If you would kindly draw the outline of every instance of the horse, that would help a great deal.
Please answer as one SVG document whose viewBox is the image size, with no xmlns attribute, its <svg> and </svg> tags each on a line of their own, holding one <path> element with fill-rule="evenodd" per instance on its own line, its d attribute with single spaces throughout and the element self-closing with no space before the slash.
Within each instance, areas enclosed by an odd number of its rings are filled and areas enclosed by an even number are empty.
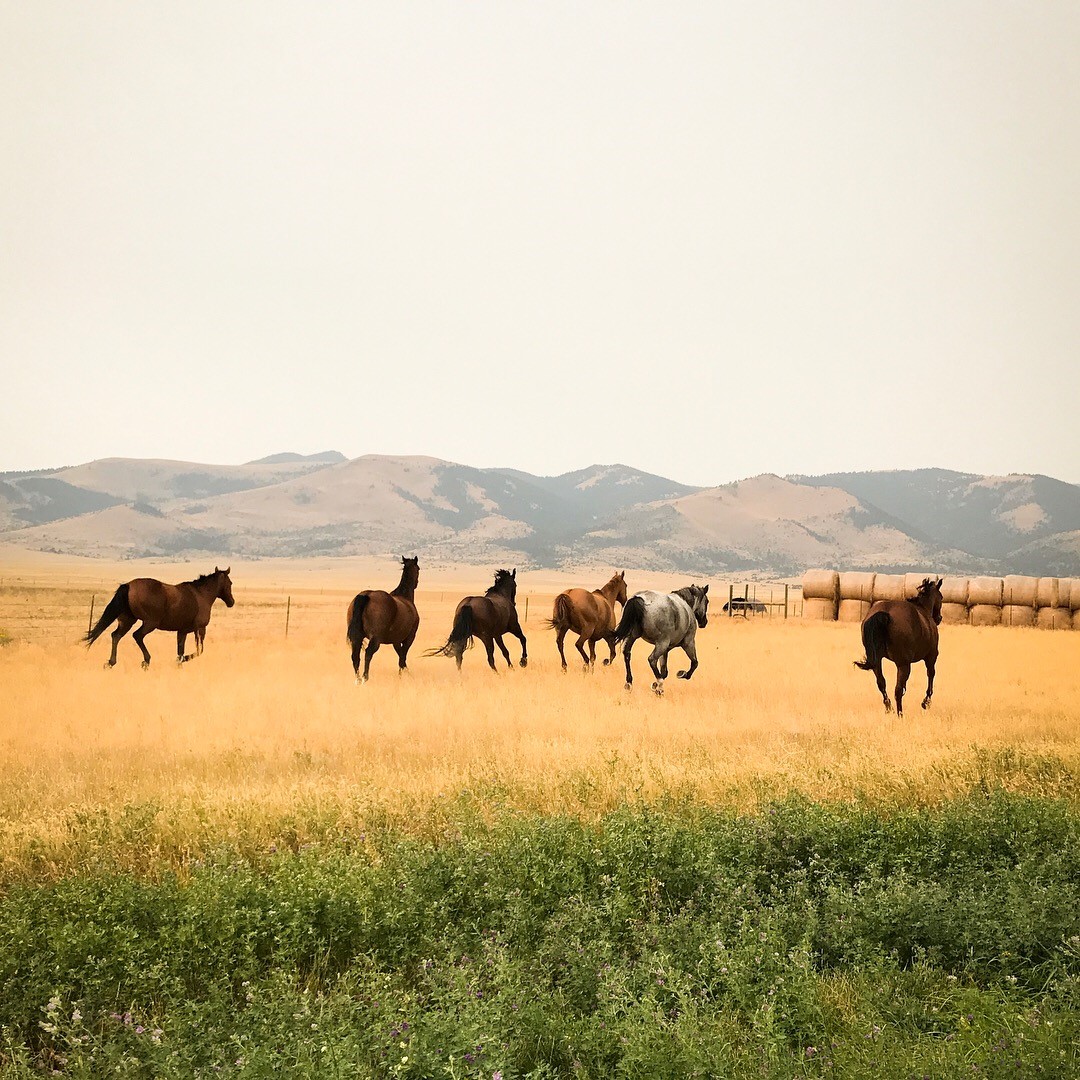
<svg viewBox="0 0 1080 1080">
<path fill-rule="evenodd" d="M 402 574 L 398 585 L 391 594 L 381 590 L 366 590 L 358 593 L 350 603 L 347 612 L 347 639 L 350 644 L 352 664 L 357 684 L 368 681 L 371 659 L 382 644 L 392 644 L 398 654 L 399 673 L 407 670 L 406 663 L 408 651 L 414 641 L 420 621 L 414 598 L 419 576 L 418 557 L 402 558 Z M 368 642 L 364 655 L 363 675 L 359 671 L 360 657 L 365 638 Z"/>
<path fill-rule="evenodd" d="M 111 655 L 105 666 L 109 668 L 115 666 L 119 640 L 141 619 L 142 625 L 132 634 L 143 655 L 142 669 L 150 668 L 151 657 L 144 643 L 145 637 L 156 629 L 177 632 L 177 662 L 182 663 L 193 659 L 193 655 L 184 653 L 187 633 L 195 633 L 196 649 L 194 656 L 201 655 L 213 603 L 220 597 L 230 609 L 234 604 L 229 568 L 222 570 L 215 567 L 214 573 L 203 575 L 191 581 L 173 585 L 150 578 L 137 578 L 119 586 L 94 627 L 82 639 L 89 648 L 112 622 L 118 623 L 112 634 Z"/>
<path fill-rule="evenodd" d="M 498 645 L 509 667 L 514 667 L 502 638 L 505 633 L 511 633 L 520 640 L 522 648 L 520 663 L 521 668 L 527 667 L 527 651 L 526 638 L 521 628 L 515 606 L 516 590 L 516 568 L 510 572 L 503 569 L 496 571 L 494 583 L 483 596 L 468 596 L 462 599 L 457 606 L 451 632 L 445 645 L 428 651 L 427 656 L 454 656 L 460 672 L 464 650 L 471 645 L 473 636 L 479 637 L 485 646 L 489 665 L 493 671 L 497 670 L 494 658 L 494 643 Z"/>
<path fill-rule="evenodd" d="M 647 591 L 636 594 L 625 604 L 620 622 L 614 633 L 614 642 L 626 641 L 623 650 L 626 668 L 626 689 L 632 690 L 631 651 L 634 643 L 640 636 L 655 646 L 648 659 L 655 678 L 651 688 L 660 697 L 664 692 L 664 682 L 668 674 L 668 653 L 675 647 L 681 647 L 690 660 L 690 669 L 676 673 L 679 679 L 690 679 L 698 666 L 696 647 L 696 630 L 707 626 L 708 586 L 691 585 L 667 594 Z"/>
<path fill-rule="evenodd" d="M 605 667 L 611 664 L 617 654 L 613 635 L 615 627 L 615 602 L 625 606 L 627 601 L 627 591 L 624 571 L 614 575 L 602 588 L 589 592 L 579 587 L 559 593 L 554 602 L 552 619 L 547 621 L 548 628 L 558 630 L 556 642 L 564 673 L 567 669 L 563 643 L 567 632 L 572 630 L 579 635 L 575 646 L 582 657 L 586 672 L 594 668 L 596 659 L 596 642 L 603 639 L 609 644 L 611 655 L 602 662 Z M 588 656 L 583 646 L 586 642 L 590 645 Z"/>
<path fill-rule="evenodd" d="M 921 704 L 923 709 L 929 709 L 932 697 L 938 648 L 942 600 L 941 587 L 943 579 L 924 578 L 913 600 L 877 601 L 870 609 L 860 626 L 865 659 L 853 662 L 858 669 L 873 672 L 887 712 L 892 712 L 881 661 L 888 658 L 897 666 L 895 697 L 897 716 L 903 716 L 902 703 L 912 664 L 924 661 L 927 673 L 927 693 Z"/>
</svg>

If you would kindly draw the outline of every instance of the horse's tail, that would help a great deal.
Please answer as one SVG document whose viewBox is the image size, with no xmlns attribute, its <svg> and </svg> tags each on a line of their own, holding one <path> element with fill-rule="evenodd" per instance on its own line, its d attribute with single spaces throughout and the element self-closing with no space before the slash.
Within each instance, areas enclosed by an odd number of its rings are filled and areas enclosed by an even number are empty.
<svg viewBox="0 0 1080 1080">
<path fill-rule="evenodd" d="M 444 646 L 428 650 L 425 655 L 430 656 L 451 656 L 466 648 L 471 647 L 474 630 L 474 619 L 471 605 L 466 604 L 459 610 L 447 642 Z"/>
<path fill-rule="evenodd" d="M 117 621 L 122 615 L 132 616 L 129 600 L 129 583 L 124 583 L 119 586 L 92 630 L 88 631 L 84 636 L 82 640 L 89 648 L 113 622 Z"/>
<path fill-rule="evenodd" d="M 367 593 L 360 593 L 355 597 L 351 606 L 351 616 L 349 620 L 347 631 L 347 638 L 350 644 L 356 646 L 362 644 L 365 636 L 363 625 L 363 615 L 370 598 Z"/>
<path fill-rule="evenodd" d="M 616 644 L 630 636 L 631 633 L 642 636 L 645 612 L 645 602 L 641 596 L 633 596 L 625 603 L 620 621 L 614 632 L 614 640 Z"/>
<path fill-rule="evenodd" d="M 570 629 L 572 620 L 572 606 L 568 597 L 563 593 L 556 597 L 553 609 L 553 617 L 549 620 L 545 620 L 545 626 L 548 629 L 561 630 Z"/>
<path fill-rule="evenodd" d="M 884 611 L 878 611 L 869 617 L 862 625 L 862 639 L 866 657 L 861 661 L 855 661 L 855 666 L 862 670 L 869 671 L 877 671 L 886 653 L 887 645 L 887 636 L 890 620 L 889 614 Z"/>
</svg>

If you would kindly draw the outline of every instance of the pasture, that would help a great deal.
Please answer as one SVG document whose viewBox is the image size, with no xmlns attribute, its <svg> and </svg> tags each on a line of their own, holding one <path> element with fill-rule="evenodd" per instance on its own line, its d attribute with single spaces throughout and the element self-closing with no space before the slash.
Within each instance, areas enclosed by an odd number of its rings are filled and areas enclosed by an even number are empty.
<svg viewBox="0 0 1080 1080">
<path fill-rule="evenodd" d="M 233 564 L 235 609 L 215 606 L 203 657 L 178 667 L 173 634 L 151 634 L 149 672 L 128 638 L 107 672 L 108 637 L 88 653 L 79 643 L 95 591 L 99 611 L 117 584 L 144 570 L 60 562 L 5 568 L 1 590 L 0 838 L 1 1072 L 18 1076 L 53 1067 L 73 1075 L 248 1075 L 495 1076 L 870 1075 L 1073 1075 L 1080 966 L 1076 854 L 1080 820 L 1080 634 L 944 626 L 933 710 L 918 709 L 926 676 L 913 670 L 908 716 L 885 715 L 870 676 L 851 666 L 861 654 L 857 625 L 724 618 L 717 602 L 697 640 L 701 667 L 689 684 L 672 679 L 662 701 L 649 693 L 644 643 L 635 650 L 636 691 L 626 693 L 620 668 L 561 672 L 552 632 L 540 628 L 565 585 L 601 586 L 611 570 L 568 575 L 519 573 L 518 608 L 529 643 L 529 668 L 489 672 L 480 647 L 465 653 L 464 666 L 422 652 L 445 641 L 458 598 L 491 585 L 491 570 L 420 567 L 420 632 L 404 677 L 390 648 L 375 655 L 368 685 L 354 685 L 345 633 L 345 607 L 359 588 L 393 588 L 401 564 Z M 629 590 L 676 587 L 688 579 L 626 571 Z M 211 568 L 194 564 L 157 575 L 176 582 Z"/>
</svg>

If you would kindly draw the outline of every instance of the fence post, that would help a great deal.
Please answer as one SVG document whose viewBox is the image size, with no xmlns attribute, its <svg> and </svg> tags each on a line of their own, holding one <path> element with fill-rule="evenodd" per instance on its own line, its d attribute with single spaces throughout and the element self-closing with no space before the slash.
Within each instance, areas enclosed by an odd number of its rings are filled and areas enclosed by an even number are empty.
<svg viewBox="0 0 1080 1080">
<path fill-rule="evenodd" d="M 788 617 L 788 607 L 789 589 L 789 585 L 785 582 L 784 591 L 784 603 L 785 615 L 784 614 L 785 621 Z"/>
<path fill-rule="evenodd" d="M 88 628 L 88 634 L 92 632 L 93 628 L 93 620 L 96 594 L 92 594 L 90 609 L 90 612 Z"/>
<path fill-rule="evenodd" d="M 529 598 L 530 597 L 526 596 L 525 603 L 525 616 L 524 621 L 528 623 L 529 602 Z"/>
<path fill-rule="evenodd" d="M 287 607 L 285 627 L 285 637 L 288 638 L 291 609 L 291 593 L 287 599 Z"/>
</svg>

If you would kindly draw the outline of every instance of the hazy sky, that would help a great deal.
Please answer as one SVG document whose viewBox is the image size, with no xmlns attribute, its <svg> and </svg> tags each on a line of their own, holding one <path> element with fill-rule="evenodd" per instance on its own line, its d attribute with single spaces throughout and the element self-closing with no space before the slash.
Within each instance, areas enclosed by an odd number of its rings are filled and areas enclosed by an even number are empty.
<svg viewBox="0 0 1080 1080">
<path fill-rule="evenodd" d="M 289 3 L 0 1 L 0 469 L 33 468 L 125 455 L 236 463 L 272 452 L 417 453 L 546 473 L 617 460 L 699 485 L 759 474 L 938 465 L 981 472 L 1038 471 L 1080 482 L 1080 3 L 1053 3 L 720 3 Z"/>
</svg>

